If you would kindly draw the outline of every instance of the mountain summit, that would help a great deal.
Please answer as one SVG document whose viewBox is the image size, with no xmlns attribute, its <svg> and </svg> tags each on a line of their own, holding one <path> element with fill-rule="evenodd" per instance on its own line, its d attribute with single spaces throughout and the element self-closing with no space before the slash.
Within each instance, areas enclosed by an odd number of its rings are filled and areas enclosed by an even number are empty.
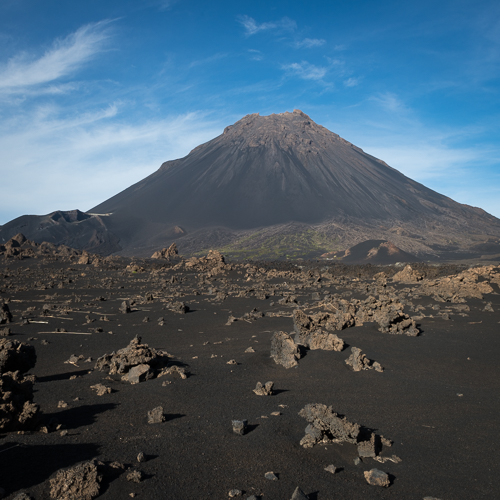
<svg viewBox="0 0 500 500">
<path fill-rule="evenodd" d="M 191 151 L 185 158 L 164 163 L 157 172 L 94 208 L 90 212 L 121 214 L 159 223 L 168 221 L 191 229 L 212 226 L 221 226 L 233 229 L 247 229 L 291 222 L 318 223 L 333 217 L 350 216 L 365 220 L 386 219 L 410 220 L 440 208 L 458 209 L 459 205 L 415 182 L 313 121 L 301 111 L 296 110 L 292 113 L 274 114 L 268 116 L 248 115 L 225 129 L 223 134 Z"/>
<path fill-rule="evenodd" d="M 165 162 L 156 172 L 88 211 L 89 218 L 76 222 L 67 217 L 51 218 L 51 225 L 63 225 L 74 240 L 77 232 L 92 235 L 86 248 L 108 253 L 119 251 L 124 254 L 149 255 L 159 247 L 176 241 L 181 252 L 199 251 L 211 247 L 223 248 L 234 255 L 272 257 L 284 255 L 303 256 L 339 251 L 366 240 L 390 240 L 407 252 L 427 256 L 448 252 L 471 252 L 471 246 L 488 243 L 496 248 L 500 237 L 500 220 L 479 209 L 460 204 L 423 186 L 316 123 L 300 110 L 267 116 L 247 115 L 212 140 L 193 149 L 185 158 Z M 0 230 L 0 238 L 6 230 L 18 232 L 13 220 Z"/>
</svg>

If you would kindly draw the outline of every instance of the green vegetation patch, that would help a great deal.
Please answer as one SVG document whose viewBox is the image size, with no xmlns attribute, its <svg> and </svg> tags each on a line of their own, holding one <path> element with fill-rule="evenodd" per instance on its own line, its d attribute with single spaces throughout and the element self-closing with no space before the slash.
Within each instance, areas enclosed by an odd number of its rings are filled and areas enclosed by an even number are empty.
<svg viewBox="0 0 500 500">
<path fill-rule="evenodd" d="M 228 245 L 217 248 L 221 253 L 231 259 L 250 259 L 257 260 L 280 259 L 305 259 L 316 258 L 324 253 L 338 251 L 339 249 L 339 242 L 338 238 L 333 238 L 313 229 L 308 229 L 302 231 L 269 235 L 266 229 L 251 234 L 240 239 Z M 207 250 L 196 254 L 201 255 L 206 254 Z"/>
</svg>

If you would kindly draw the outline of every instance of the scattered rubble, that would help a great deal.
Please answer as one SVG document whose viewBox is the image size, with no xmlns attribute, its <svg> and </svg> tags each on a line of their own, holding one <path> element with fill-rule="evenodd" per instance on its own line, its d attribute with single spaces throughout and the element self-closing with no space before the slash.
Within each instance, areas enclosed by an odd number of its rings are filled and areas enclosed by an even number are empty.
<svg viewBox="0 0 500 500">
<path fill-rule="evenodd" d="M 167 366 L 171 356 L 165 351 L 159 351 L 141 342 L 141 337 L 136 336 L 127 347 L 119 350 L 115 353 L 107 354 L 97 359 L 95 369 L 108 372 L 111 375 L 117 374 L 122 375 L 122 380 L 135 384 L 141 382 L 157 377 Z"/>
<path fill-rule="evenodd" d="M 493 293 L 493 289 L 489 283 L 498 283 L 499 276 L 498 267 L 492 266 L 485 266 L 466 270 L 456 275 L 440 278 L 433 280 L 426 280 L 419 286 L 418 293 L 431 296 L 437 301 L 441 302 L 464 303 L 466 298 L 475 298 L 482 299 L 485 294 Z"/>
</svg>

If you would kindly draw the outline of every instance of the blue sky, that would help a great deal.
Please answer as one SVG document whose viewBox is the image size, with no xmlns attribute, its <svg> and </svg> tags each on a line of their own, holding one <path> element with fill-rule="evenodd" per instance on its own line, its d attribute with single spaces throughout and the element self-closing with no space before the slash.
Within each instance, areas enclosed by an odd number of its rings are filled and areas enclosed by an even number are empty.
<svg viewBox="0 0 500 500">
<path fill-rule="evenodd" d="M 0 225 L 22 214 L 44 214 L 59 209 L 89 209 L 156 170 L 164 161 L 185 156 L 192 148 L 220 134 L 225 127 L 249 113 L 269 114 L 301 109 L 314 120 L 410 177 L 460 202 L 480 207 L 500 218 L 500 2 L 488 0 L 353 1 L 286 2 L 282 1 L 110 0 L 75 2 L 64 0 L 0 0 Z"/>
</svg>

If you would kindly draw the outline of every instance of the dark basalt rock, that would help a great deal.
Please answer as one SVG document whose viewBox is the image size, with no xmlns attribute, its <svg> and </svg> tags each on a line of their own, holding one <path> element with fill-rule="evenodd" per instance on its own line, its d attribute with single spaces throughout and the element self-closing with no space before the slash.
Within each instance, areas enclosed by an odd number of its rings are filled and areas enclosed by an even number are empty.
<svg viewBox="0 0 500 500">
<path fill-rule="evenodd" d="M 25 373 L 35 366 L 36 360 L 36 352 L 34 347 L 28 344 L 5 338 L 0 338 L 0 373 L 19 371 L 21 373 Z"/>
</svg>

